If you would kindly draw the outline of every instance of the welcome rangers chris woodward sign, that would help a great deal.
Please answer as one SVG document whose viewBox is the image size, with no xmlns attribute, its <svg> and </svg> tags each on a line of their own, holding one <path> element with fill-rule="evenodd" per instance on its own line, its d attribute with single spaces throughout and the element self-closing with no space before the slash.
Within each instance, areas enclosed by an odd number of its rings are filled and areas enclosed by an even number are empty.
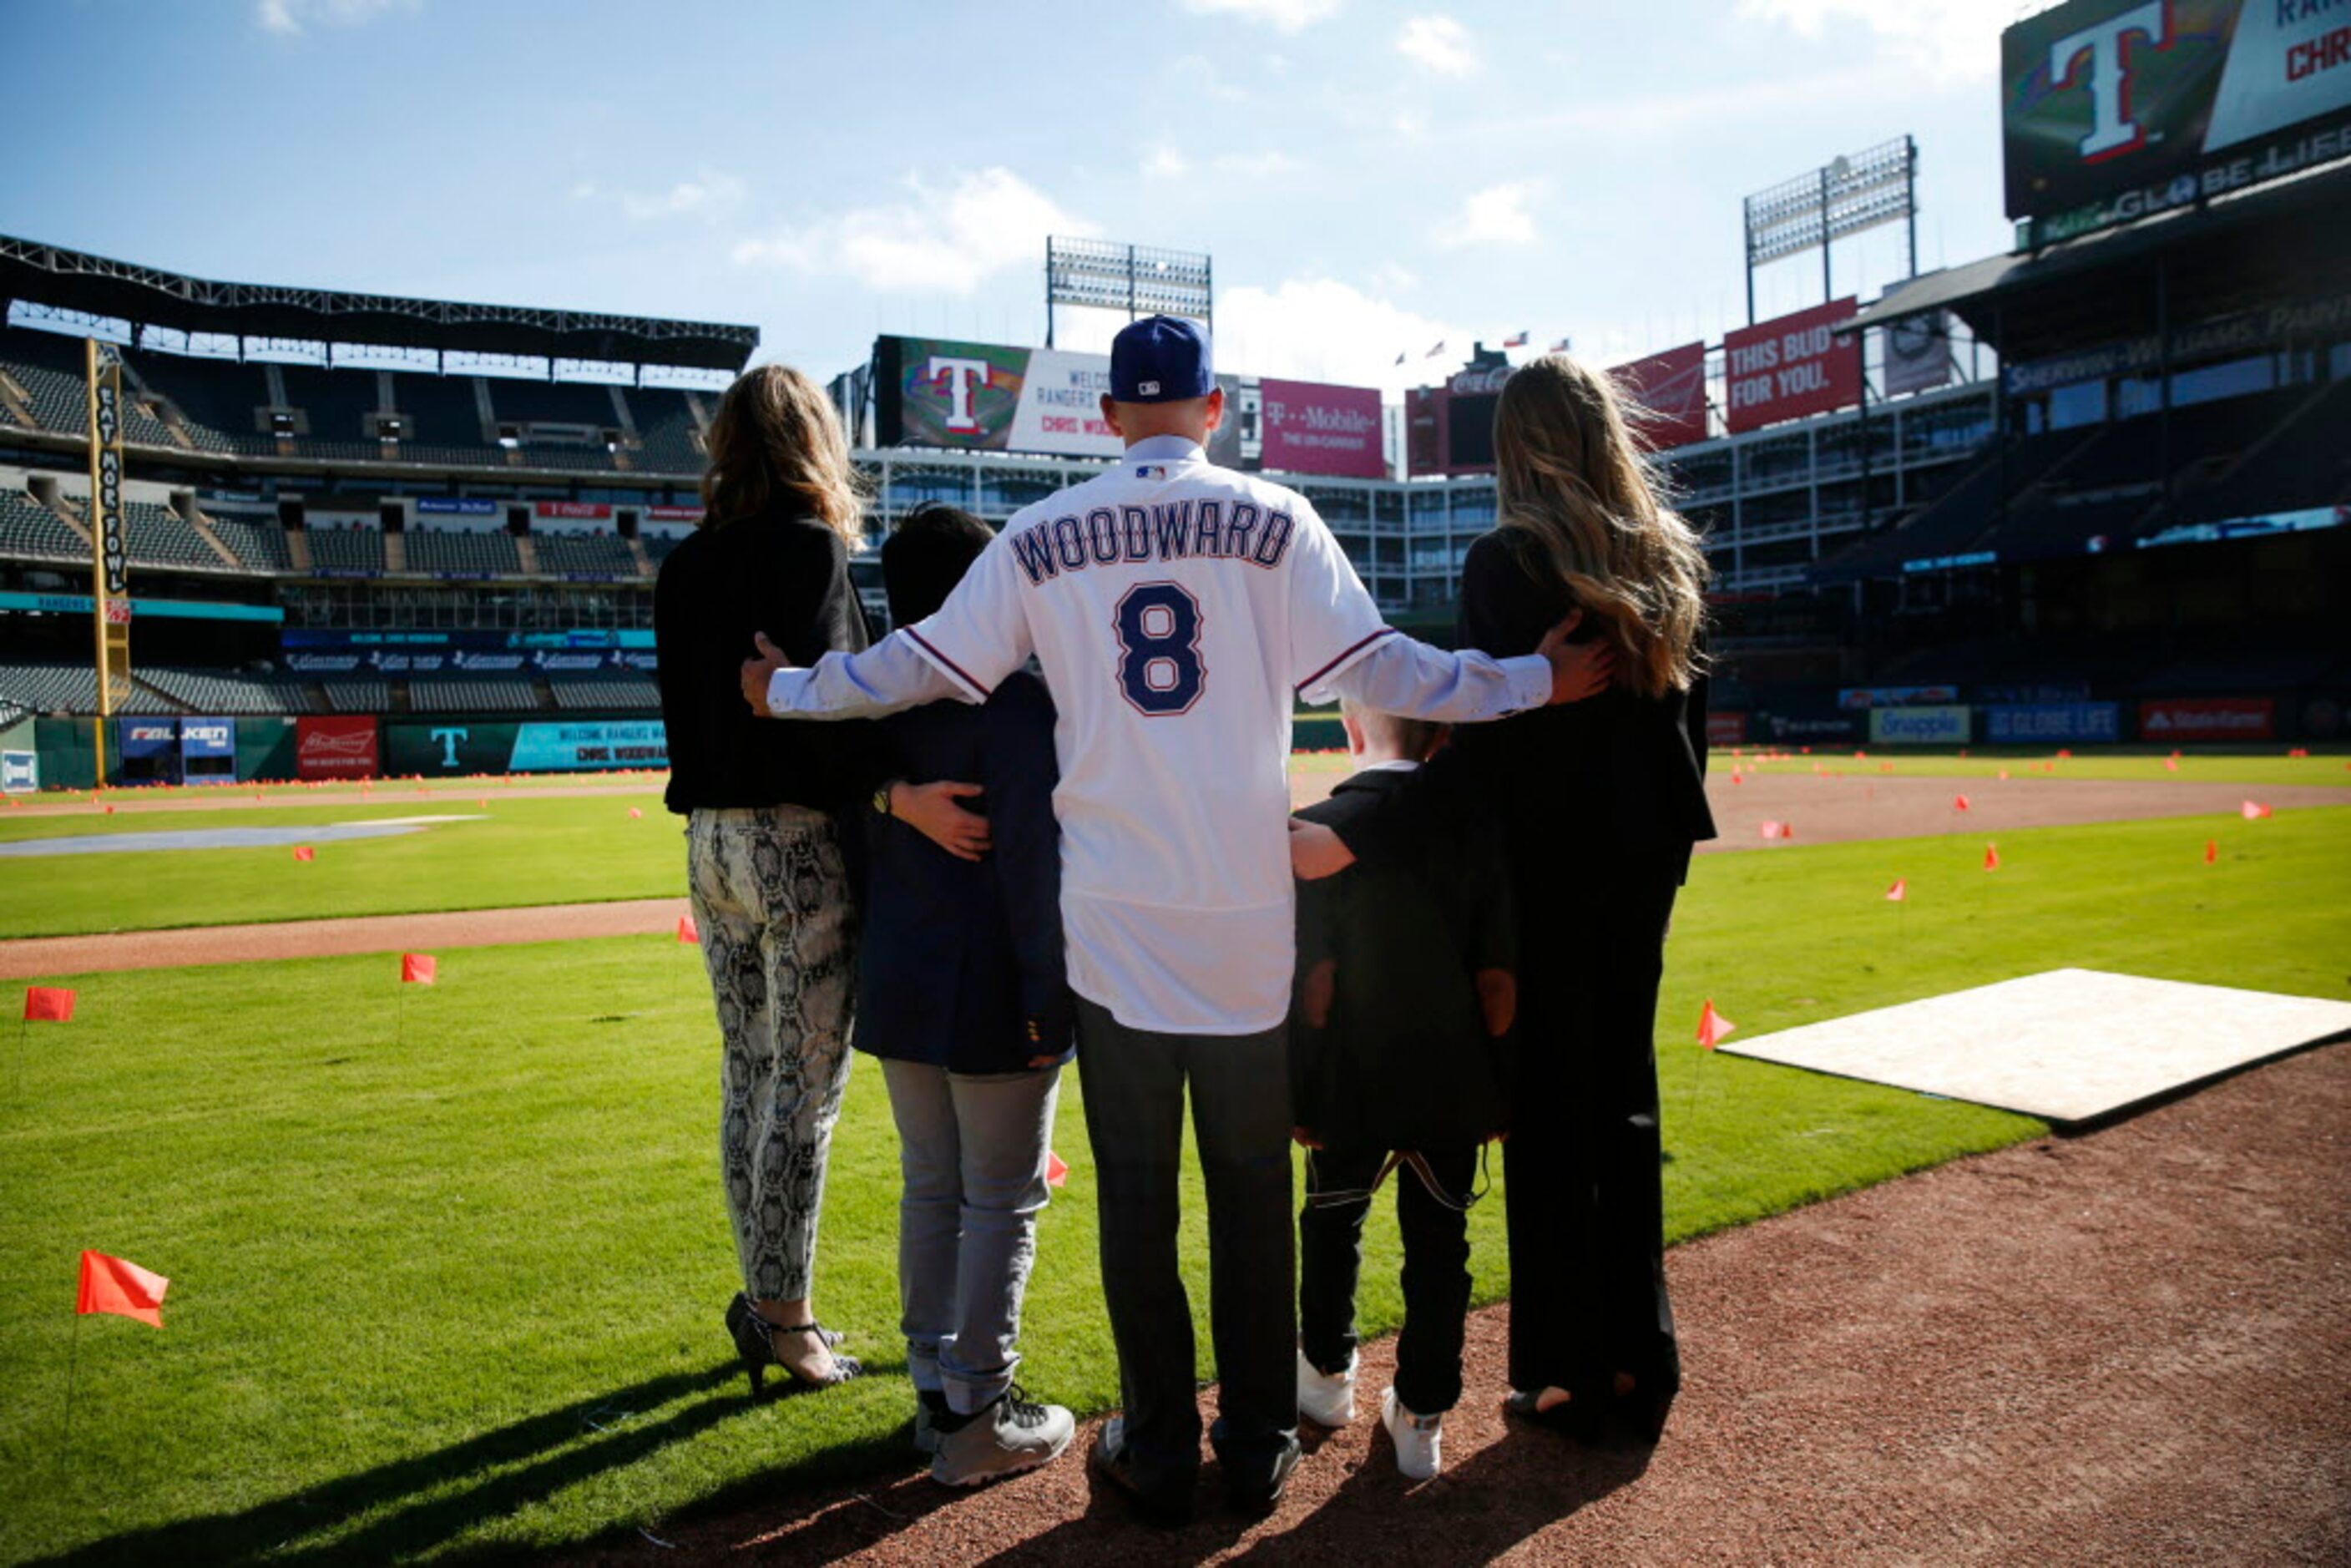
<svg viewBox="0 0 2351 1568">
<path fill-rule="evenodd" d="M 2009 27 L 2001 38 L 2007 209 L 2011 217 L 2034 217 L 2043 242 L 2179 207 L 2351 153 L 2351 0 L 2074 0 Z"/>
</svg>

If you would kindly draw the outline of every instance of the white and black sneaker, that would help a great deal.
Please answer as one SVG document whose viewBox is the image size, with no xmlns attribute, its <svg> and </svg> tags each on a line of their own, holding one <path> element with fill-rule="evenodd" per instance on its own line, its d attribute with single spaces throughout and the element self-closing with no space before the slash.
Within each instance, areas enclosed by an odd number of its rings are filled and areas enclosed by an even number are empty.
<svg viewBox="0 0 2351 1568">
<path fill-rule="evenodd" d="M 1297 1404 L 1301 1416 L 1332 1430 L 1343 1427 L 1352 1422 L 1356 1413 L 1354 1400 L 1357 1358 L 1351 1354 L 1346 1367 L 1337 1374 L 1322 1373 L 1301 1350 L 1297 1357 Z"/>
<path fill-rule="evenodd" d="M 1441 1442 L 1442 1415 L 1416 1416 L 1402 1404 L 1392 1386 L 1384 1390 L 1382 1397 L 1382 1420 L 1395 1446 L 1399 1471 L 1409 1479 L 1424 1480 L 1436 1477 L 1441 1467 Z"/>
<path fill-rule="evenodd" d="M 1030 1401 L 1017 1383 L 984 1409 L 967 1416 L 932 1410 L 932 1424 L 939 1443 L 929 1471 L 935 1481 L 951 1486 L 970 1486 L 1038 1468 L 1058 1457 L 1071 1441 L 1076 1427 L 1071 1414 L 1064 1407 Z"/>
</svg>

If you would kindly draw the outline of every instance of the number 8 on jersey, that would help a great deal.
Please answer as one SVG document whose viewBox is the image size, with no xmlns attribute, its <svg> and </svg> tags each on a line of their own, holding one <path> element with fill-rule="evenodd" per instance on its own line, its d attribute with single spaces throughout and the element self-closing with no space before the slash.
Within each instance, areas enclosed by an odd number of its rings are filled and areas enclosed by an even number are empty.
<svg viewBox="0 0 2351 1568">
<path fill-rule="evenodd" d="M 1167 716 L 1189 712 L 1205 690 L 1205 667 L 1199 653 L 1202 615 L 1197 601 L 1181 586 L 1169 580 L 1135 584 L 1119 601 L 1113 616 L 1119 647 L 1118 681 L 1127 703 L 1147 716 Z"/>
</svg>

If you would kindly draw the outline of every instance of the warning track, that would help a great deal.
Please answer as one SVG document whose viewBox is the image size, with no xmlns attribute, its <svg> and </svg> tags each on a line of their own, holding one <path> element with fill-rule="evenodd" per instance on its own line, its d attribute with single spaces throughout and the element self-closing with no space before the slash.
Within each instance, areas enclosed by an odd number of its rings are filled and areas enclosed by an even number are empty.
<svg viewBox="0 0 2351 1568">
<path fill-rule="evenodd" d="M 2343 1563 L 2351 1552 L 2351 1044 L 2277 1062 L 2104 1131 L 1971 1158 L 1677 1248 L 1667 1256 L 1688 1381 L 1656 1451 L 1592 1454 L 1501 1418 L 1506 1307 L 1472 1316 L 1464 1403 L 1447 1421 L 1445 1474 L 1417 1488 L 1402 1480 L 1374 1413 L 1311 1446 L 1274 1517 L 1251 1524 L 1220 1510 L 1211 1465 L 1197 1522 L 1173 1535 L 1145 1530 L 1089 1479 L 1080 1458 L 1098 1422 L 1052 1467 L 979 1491 L 948 1491 L 906 1461 L 862 1485 L 832 1486 L 738 1512 L 655 1525 L 672 1551 L 624 1533 L 580 1560 L 616 1563 L 1085 1563 L 1131 1562 L 1676 1563 Z M 1373 1411 L 1393 1367 L 1393 1340 L 1364 1347 L 1361 1386 Z"/>
</svg>

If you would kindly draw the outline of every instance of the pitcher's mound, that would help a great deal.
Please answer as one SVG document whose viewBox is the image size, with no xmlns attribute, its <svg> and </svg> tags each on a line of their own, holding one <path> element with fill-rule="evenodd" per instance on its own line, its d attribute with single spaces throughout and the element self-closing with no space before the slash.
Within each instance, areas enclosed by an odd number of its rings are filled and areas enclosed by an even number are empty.
<svg viewBox="0 0 2351 1568">
<path fill-rule="evenodd" d="M 2351 1030 L 2351 1003 L 2066 968 L 1858 1014 L 1721 1046 L 1728 1052 L 2011 1110 L 2063 1124 L 2089 1120 Z"/>
</svg>

